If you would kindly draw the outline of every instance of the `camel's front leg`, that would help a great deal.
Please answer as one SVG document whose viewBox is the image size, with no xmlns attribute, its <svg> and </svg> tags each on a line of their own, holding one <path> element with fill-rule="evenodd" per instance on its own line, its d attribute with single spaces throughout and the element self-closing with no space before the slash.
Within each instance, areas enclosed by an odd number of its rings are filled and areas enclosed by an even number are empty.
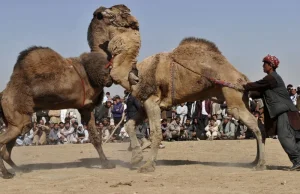
<svg viewBox="0 0 300 194">
<path fill-rule="evenodd" d="M 161 110 L 159 104 L 159 99 L 157 99 L 157 97 L 152 96 L 144 102 L 144 106 L 149 120 L 150 125 L 150 129 L 151 135 L 150 134 L 151 140 L 151 148 L 150 157 L 145 164 L 141 167 L 140 166 L 139 172 L 153 172 L 155 169 L 155 162 L 157 158 L 158 150 L 160 144 L 162 140 L 161 123 L 160 125 L 161 114 Z"/>
<path fill-rule="evenodd" d="M 234 116 L 235 118 L 239 119 L 246 125 L 248 129 L 251 129 L 254 133 L 256 137 L 257 143 L 257 153 L 255 161 L 252 163 L 256 164 L 256 169 L 259 170 L 263 170 L 266 168 L 265 163 L 265 147 L 264 140 L 265 142 L 265 137 L 262 137 L 262 135 L 258 127 L 257 121 L 251 113 L 245 108 L 230 108 L 229 106 L 228 111 L 228 112 Z"/>
<path fill-rule="evenodd" d="M 82 110 L 84 111 L 80 111 L 81 117 L 82 115 L 82 120 L 88 124 L 88 130 L 91 142 L 97 151 L 99 155 L 101 163 L 102 168 L 107 169 L 115 168 L 116 166 L 107 159 L 103 151 L 102 146 L 102 134 L 99 134 L 97 130 L 95 125 L 95 121 L 94 114 L 89 110 Z"/>
</svg>

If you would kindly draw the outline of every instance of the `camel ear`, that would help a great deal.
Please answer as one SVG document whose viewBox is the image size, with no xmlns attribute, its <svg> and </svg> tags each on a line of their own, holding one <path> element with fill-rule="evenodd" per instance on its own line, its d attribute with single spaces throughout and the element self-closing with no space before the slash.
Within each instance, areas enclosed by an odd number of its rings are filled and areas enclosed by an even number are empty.
<svg viewBox="0 0 300 194">
<path fill-rule="evenodd" d="M 112 8 L 116 8 L 123 12 L 125 12 L 129 13 L 131 11 L 128 7 L 123 4 L 119 4 L 119 5 L 112 6 Z"/>
</svg>

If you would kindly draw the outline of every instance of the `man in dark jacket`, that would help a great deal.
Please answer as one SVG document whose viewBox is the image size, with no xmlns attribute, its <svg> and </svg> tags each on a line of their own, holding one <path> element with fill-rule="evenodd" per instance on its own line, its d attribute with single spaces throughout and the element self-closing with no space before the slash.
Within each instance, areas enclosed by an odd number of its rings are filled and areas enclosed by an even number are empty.
<svg viewBox="0 0 300 194">
<path fill-rule="evenodd" d="M 126 112 L 127 121 L 133 118 L 138 112 L 141 107 L 141 105 L 139 101 L 133 96 L 132 96 L 130 92 L 127 97 L 126 104 L 127 105 Z M 151 145 L 151 142 L 147 140 L 145 136 L 146 136 L 147 128 L 145 124 L 145 123 L 138 125 L 136 129 L 137 138 L 141 141 L 142 145 L 142 150 L 146 149 L 147 148 Z M 131 147 L 130 145 L 129 149 Z"/>
<path fill-rule="evenodd" d="M 300 120 L 299 116 L 298 111 L 292 102 L 289 95 L 287 90 L 286 90 L 284 82 L 280 76 L 276 71 L 279 64 L 279 60 L 275 56 L 267 55 L 263 60 L 263 70 L 267 75 L 261 80 L 255 82 L 247 83 L 244 87 L 246 91 L 256 91 L 258 96 L 262 98 L 264 103 L 265 125 L 265 129 L 270 136 L 277 133 L 279 141 L 293 164 L 290 170 L 295 170 L 300 169 L 300 124 Z M 275 130 L 272 134 L 271 129 Z M 251 94 L 253 98 L 253 93 L 251 93 Z"/>
</svg>

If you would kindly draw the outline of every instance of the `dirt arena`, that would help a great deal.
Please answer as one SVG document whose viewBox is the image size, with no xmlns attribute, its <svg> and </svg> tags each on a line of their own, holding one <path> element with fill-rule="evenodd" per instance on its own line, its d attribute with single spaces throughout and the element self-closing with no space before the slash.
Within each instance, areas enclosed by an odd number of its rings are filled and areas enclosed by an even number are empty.
<svg viewBox="0 0 300 194">
<path fill-rule="evenodd" d="M 262 171 L 255 171 L 247 164 L 255 158 L 255 140 L 231 141 L 204 141 L 164 143 L 167 147 L 159 151 L 156 173 L 141 174 L 134 170 L 129 169 L 130 154 L 127 150 L 128 143 L 112 143 L 104 145 L 105 152 L 109 158 L 117 164 L 116 169 L 104 170 L 99 168 L 97 154 L 91 144 L 81 145 L 73 145 L 26 147 L 18 147 L 13 150 L 13 160 L 22 167 L 24 172 L 18 174 L 11 180 L 0 179 L 0 194 L 13 194 L 27 193 L 34 194 L 47 193 L 51 194 L 60 193 L 121 193 L 138 194 L 149 193 L 196 193 L 211 194 L 215 193 L 222 194 L 228 193 L 232 194 L 261 193 L 259 194 L 274 193 L 300 193 L 299 183 L 300 172 L 294 172 L 286 171 L 285 168 L 291 165 L 286 155 L 277 140 L 268 140 L 266 149 L 268 170 Z M 149 151 L 144 151 L 145 156 Z"/>
</svg>

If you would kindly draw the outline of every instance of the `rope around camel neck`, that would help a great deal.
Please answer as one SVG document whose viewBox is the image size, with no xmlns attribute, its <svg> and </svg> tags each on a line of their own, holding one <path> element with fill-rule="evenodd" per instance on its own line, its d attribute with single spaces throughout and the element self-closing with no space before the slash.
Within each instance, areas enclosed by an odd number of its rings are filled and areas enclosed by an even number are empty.
<svg viewBox="0 0 300 194">
<path fill-rule="evenodd" d="M 177 64 L 186 69 L 190 71 L 199 76 L 204 77 L 213 83 L 217 85 L 234 89 L 240 92 L 244 92 L 244 89 L 243 89 L 239 87 L 234 84 L 221 80 L 216 79 L 211 77 L 208 77 L 197 72 L 187 67 L 182 65 L 182 64 L 176 62 L 176 64 Z M 172 69 L 171 70 L 172 87 L 173 90 L 175 86 L 173 86 L 174 84 L 174 73 Z M 173 99 L 175 99 L 175 90 L 173 91 L 172 89 L 172 102 L 174 102 Z M 171 64 L 171 68 L 174 68 L 174 61 L 172 61 Z"/>
</svg>

